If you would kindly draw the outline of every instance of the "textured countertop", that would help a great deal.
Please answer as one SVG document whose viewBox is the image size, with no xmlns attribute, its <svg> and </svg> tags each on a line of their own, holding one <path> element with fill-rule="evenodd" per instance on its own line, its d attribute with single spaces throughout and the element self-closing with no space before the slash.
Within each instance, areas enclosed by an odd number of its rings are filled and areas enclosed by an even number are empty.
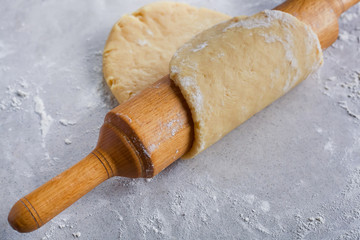
<svg viewBox="0 0 360 240">
<path fill-rule="evenodd" d="M 6 0 L 1 2 L 0 15 L 0 239 L 205 239 L 360 239 L 360 5 L 355 6 L 340 19 L 340 36 L 338 41 L 324 53 L 325 62 L 322 68 L 292 91 L 233 131 L 213 146 L 192 160 L 179 160 L 153 179 L 128 179 L 117 177 L 106 181 L 37 231 L 27 234 L 16 233 L 7 223 L 7 215 L 13 204 L 20 198 L 74 164 L 91 151 L 97 142 L 98 132 L 106 113 L 116 105 L 103 82 L 101 68 L 103 47 L 112 25 L 124 14 L 135 10 L 150 1 L 143 0 L 131 1 L 50 1 Z M 282 1 L 278 0 L 239 1 L 190 0 L 184 1 L 196 6 L 203 6 L 232 15 L 249 15 L 267 8 L 272 8 Z"/>
</svg>

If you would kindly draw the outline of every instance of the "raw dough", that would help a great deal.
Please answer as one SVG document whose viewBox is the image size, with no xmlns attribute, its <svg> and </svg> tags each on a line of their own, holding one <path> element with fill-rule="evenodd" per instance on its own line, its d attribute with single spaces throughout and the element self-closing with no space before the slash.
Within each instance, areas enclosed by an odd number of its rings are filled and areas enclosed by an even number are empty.
<svg viewBox="0 0 360 240">
<path fill-rule="evenodd" d="M 322 64 L 322 54 L 319 41 L 315 33 L 306 25 L 289 14 L 272 10 L 267 10 L 250 17 L 237 17 L 208 29 L 196 36 L 177 51 L 170 62 L 170 76 L 180 88 L 191 110 L 195 126 L 195 135 L 193 147 L 184 157 L 188 158 L 194 156 L 221 138 L 232 130 L 294 87 Z"/>
<path fill-rule="evenodd" d="M 186 4 L 169 2 L 158 2 L 147 5 L 130 15 L 125 15 L 114 25 L 106 43 L 103 56 L 103 69 L 104 77 L 113 94 L 120 103 L 127 100 L 130 97 L 140 91 L 169 73 L 168 67 L 170 59 L 177 49 L 179 47 L 198 33 L 220 22 L 230 19 L 230 16 L 204 8 L 196 8 Z"/>
</svg>

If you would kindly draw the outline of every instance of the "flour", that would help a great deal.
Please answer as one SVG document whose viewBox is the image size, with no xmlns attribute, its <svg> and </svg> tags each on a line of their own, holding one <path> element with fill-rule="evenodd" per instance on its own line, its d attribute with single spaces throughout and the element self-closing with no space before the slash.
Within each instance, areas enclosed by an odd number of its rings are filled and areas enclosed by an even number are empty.
<svg viewBox="0 0 360 240">
<path fill-rule="evenodd" d="M 23 90 L 25 86 L 19 89 L 18 86 L 19 84 L 21 87 L 21 84 L 16 83 L 16 85 L 9 85 L 7 88 L 6 92 L 7 96 L 2 99 L 0 103 L 0 110 L 6 110 L 10 111 L 11 110 L 13 111 L 22 110 L 22 105 L 25 100 L 27 100 L 30 94 L 27 92 Z"/>
<path fill-rule="evenodd" d="M 337 44 L 345 49 L 329 48 L 324 70 L 319 73 L 319 80 L 312 78 L 243 125 L 193 160 L 176 162 L 153 179 L 128 179 L 117 177 L 112 178 L 42 228 L 29 235 L 29 239 L 114 239 L 209 239 L 218 237 L 226 239 L 360 239 L 360 194 L 359 147 L 358 119 L 350 115 L 359 115 L 356 75 L 360 65 L 356 58 L 359 54 L 359 45 L 351 35 L 348 40 L 340 38 Z M 0 70 L 1 78 L 11 89 L 4 92 L 0 100 L 1 132 L 6 140 L 1 146 L 3 155 L 0 175 L 13 180 L 3 185 L 1 193 L 3 204 L 10 207 L 16 200 L 78 161 L 95 145 L 99 127 L 103 121 L 103 117 L 111 107 L 109 93 L 106 86 L 97 83 L 103 81 L 99 73 L 100 60 L 95 60 L 114 21 L 129 8 L 135 9 L 143 3 L 135 1 L 113 3 L 99 2 L 83 5 L 80 0 L 75 3 L 71 12 L 66 1 L 47 2 L 33 3 L 29 11 L 24 11 L 22 19 L 26 19 L 25 29 L 7 12 L 4 16 L 9 20 L 0 24 L 3 32 L 3 43 L 11 43 L 13 52 L 1 58 Z M 225 1 L 195 2 L 200 5 L 210 4 L 212 8 L 228 12 L 232 15 L 254 13 L 266 6 L 273 7 L 281 1 Z M 34 96 L 41 98 L 44 113 L 54 119 L 46 135 L 49 154 L 44 158 L 37 140 L 31 146 L 31 126 L 35 126 L 35 134 L 42 114 L 34 113 Z M 42 35 L 57 46 L 47 45 L 40 51 L 57 60 L 53 69 L 31 69 L 38 50 L 38 40 Z M 65 98 L 77 93 L 79 97 L 89 98 L 89 102 L 78 102 L 76 97 L 70 106 L 67 99 L 62 103 L 56 103 L 53 89 L 65 85 L 71 86 L 63 93 Z M 341 23 L 352 23 L 341 28 L 340 33 L 344 31 L 353 36 L 359 36 L 357 11 L 348 18 L 343 15 Z M 5 223 L 9 208 L 3 208 L 2 215 L 4 229 L 1 236 L 5 239 L 16 239 L 20 236 Z M 80 12 L 86 8 L 91 14 L 81 15 L 88 24 L 71 24 L 80 18 L 73 11 Z M 36 17 L 41 9 L 48 16 L 56 16 L 41 24 Z M 26 50 L 16 66 L 10 60 L 25 49 L 26 45 Z M 72 145 L 66 146 L 63 141 L 67 138 L 73 141 L 77 149 L 67 153 Z M 171 132 L 177 123 L 163 123 L 163 130 Z M 313 113 L 318 110 L 313 116 L 306 115 L 291 119 L 293 112 Z M 101 16 L 104 12 L 108 14 L 99 21 L 94 21 L 94 16 Z M 276 117 L 280 106 L 284 107 L 281 118 Z M 289 127 L 289 122 L 297 122 L 294 130 Z M 25 47 L 19 50 L 14 49 L 15 43 Z M 53 154 L 57 154 L 59 160 L 51 162 Z M 91 57 L 84 59 L 81 55 L 89 52 Z M 18 39 L 24 32 L 30 38 Z M 155 144 L 150 146 L 148 153 L 157 148 Z M 326 160 L 332 148 L 331 162 Z M 6 83 L 5 78 L 10 78 L 16 82 Z M 65 64 L 73 66 L 63 72 Z M 7 35 L 6 25 L 12 26 Z M 43 92 L 35 94 L 39 86 Z M 215 52 L 214 59 L 222 56 Z M 6 116 L 15 121 L 10 124 Z M 42 163 L 46 168 L 37 169 Z M 19 122 L 26 127 L 19 128 Z M 353 52 L 346 51 L 348 46 Z M 69 31 L 70 24 L 74 30 Z M 28 120 L 30 128 L 26 129 Z"/>
<path fill-rule="evenodd" d="M 166 124 L 167 128 L 171 131 L 171 136 L 174 136 L 180 129 L 181 128 L 183 127 L 183 123 L 178 118 L 173 120 L 172 120 Z"/>
<path fill-rule="evenodd" d="M 328 151 L 332 154 L 335 152 L 334 145 L 333 141 L 330 139 L 329 140 L 325 145 L 324 148 L 325 151 Z"/>
<path fill-rule="evenodd" d="M 50 128 L 53 121 L 53 119 L 50 115 L 46 113 L 44 104 L 42 100 L 39 96 L 35 96 L 33 99 L 35 104 L 34 112 L 39 115 L 40 119 L 40 128 L 41 134 L 43 139 L 42 146 L 45 147 L 45 138 L 48 133 Z"/>
<path fill-rule="evenodd" d="M 243 18 L 236 18 L 232 21 L 234 21 L 224 28 L 223 33 L 233 28 L 257 29 L 259 31 L 259 35 L 265 38 L 265 42 L 269 43 L 280 42 L 285 50 L 285 56 L 287 61 L 289 61 L 290 65 L 295 73 L 290 77 L 290 73 L 285 85 L 284 84 L 283 91 L 287 92 L 299 81 L 300 75 L 298 63 L 293 52 L 294 39 L 289 29 L 293 28 L 294 24 L 292 20 L 293 16 L 280 11 L 270 10 L 266 10 L 263 12 L 267 18 L 262 19 L 258 18 L 251 18 L 247 17 Z M 321 48 L 320 44 L 316 35 L 311 28 L 306 25 L 305 28 L 307 30 L 306 43 L 306 51 L 308 54 L 313 50 L 315 45 L 318 52 L 321 52 Z M 284 35 L 269 34 L 267 29 L 274 25 L 276 21 L 280 21 L 282 25 L 287 26 L 283 29 L 287 30 L 283 34 Z M 315 62 L 312 67 L 313 71 L 317 70 L 322 63 L 322 57 L 320 57 L 320 60 Z"/>
<path fill-rule="evenodd" d="M 153 36 L 154 36 L 154 33 L 149 29 L 147 29 L 146 32 L 148 35 Z"/>
<path fill-rule="evenodd" d="M 196 48 L 195 48 L 190 51 L 194 52 L 197 52 L 203 49 L 207 46 L 208 46 L 207 42 L 204 42 L 204 43 L 197 45 Z"/>
<path fill-rule="evenodd" d="M 270 205 L 268 201 L 261 201 L 260 209 L 264 212 L 269 212 L 270 210 Z"/>
<path fill-rule="evenodd" d="M 281 37 L 274 34 L 271 35 L 265 32 L 259 33 L 259 35 L 265 38 L 265 42 L 269 43 L 280 42 L 282 45 L 285 51 L 285 56 L 287 61 L 289 61 L 290 65 L 296 73 L 293 77 L 289 76 L 287 81 L 283 88 L 284 93 L 285 92 L 289 91 L 289 89 L 293 87 L 293 86 L 299 79 L 298 64 L 297 60 L 294 56 L 293 50 L 292 49 L 293 44 L 293 40 L 288 30 L 285 34 L 285 40 Z"/>
<path fill-rule="evenodd" d="M 58 225 L 60 229 L 62 229 L 66 227 L 67 226 L 63 223 L 61 223 Z"/>
<path fill-rule="evenodd" d="M 289 14 L 287 14 L 283 12 L 275 10 L 263 10 L 264 14 L 266 15 L 266 19 L 252 18 L 235 18 L 235 22 L 231 24 L 224 28 L 223 32 L 225 32 L 230 29 L 233 28 L 237 28 L 241 27 L 246 29 L 263 28 L 269 28 L 275 22 L 273 21 L 279 20 L 286 24 L 291 25 L 292 25 L 292 20 L 291 22 L 290 18 L 294 18 Z"/>
<path fill-rule="evenodd" d="M 323 133 L 323 129 L 319 127 L 317 127 L 316 130 L 316 132 L 320 133 L 319 134 Z"/>
<path fill-rule="evenodd" d="M 119 113 L 117 114 L 123 117 L 129 121 L 129 123 L 132 123 L 132 119 L 127 115 L 122 113 Z"/>
<path fill-rule="evenodd" d="M 76 232 L 72 234 L 75 238 L 80 238 L 81 236 L 81 232 Z"/>
<path fill-rule="evenodd" d="M 358 120 L 360 120 L 360 112 L 359 114 L 354 112 L 352 112 L 354 111 L 350 109 L 347 102 L 345 101 L 340 101 L 339 100 L 338 105 L 346 111 L 348 115 Z"/>
<path fill-rule="evenodd" d="M 266 20 L 255 18 L 257 19 L 245 18 L 246 19 L 235 18 L 235 22 L 229 24 L 228 26 L 224 28 L 223 32 L 225 32 L 233 28 L 240 28 L 240 27 L 248 29 L 259 28 L 269 28 L 272 24 L 271 20 L 268 17 Z"/>
<path fill-rule="evenodd" d="M 297 239 L 302 239 L 304 238 L 311 233 L 316 231 L 325 223 L 325 219 L 321 216 L 312 217 L 305 219 L 300 215 L 296 215 L 295 218 L 297 223 L 297 227 L 296 234 Z"/>
<path fill-rule="evenodd" d="M 156 150 L 159 146 L 159 144 L 152 144 L 148 147 L 148 151 L 151 153 Z"/>
<path fill-rule="evenodd" d="M 66 126 L 72 126 L 76 124 L 76 121 L 64 119 L 60 119 L 59 122 L 61 125 Z"/>
<path fill-rule="evenodd" d="M 348 32 L 344 30 L 340 32 L 338 38 L 340 40 L 346 42 L 356 42 L 358 41 L 358 37 L 354 35 L 353 35 Z"/>
<path fill-rule="evenodd" d="M 29 94 L 29 93 L 26 92 L 20 89 L 19 88 L 16 92 L 16 95 L 19 97 L 23 98 L 27 98 Z"/>
<path fill-rule="evenodd" d="M 345 189 L 343 193 L 344 197 L 348 199 L 355 196 L 359 196 L 358 195 L 360 191 L 360 167 L 356 167 L 355 169 L 351 169 L 351 171 L 348 177 L 347 184 Z M 358 216 L 359 218 L 360 216 L 360 215 Z"/>
<path fill-rule="evenodd" d="M 347 12 L 346 14 L 342 14 L 340 18 L 343 23 L 347 23 L 352 22 L 352 21 L 357 19 L 358 18 L 360 13 L 360 8 L 358 4 L 357 9 L 357 11 L 355 12 Z M 356 7 L 357 6 L 353 7 L 356 8 Z"/>
<path fill-rule="evenodd" d="M 180 81 L 181 82 L 183 87 L 192 91 L 192 95 L 188 97 L 190 98 L 190 101 L 194 107 L 192 110 L 200 112 L 203 110 L 203 97 L 201 92 L 199 88 L 196 84 L 193 77 L 185 76 L 187 77 L 182 77 Z"/>
<path fill-rule="evenodd" d="M 322 91 L 324 94 L 337 101 L 338 106 L 345 110 L 348 115 L 360 121 L 360 111 L 359 107 L 360 101 L 360 76 L 359 71 L 350 71 L 344 76 L 338 77 L 336 76 L 332 76 L 322 81 L 322 85 L 324 90 Z"/>
<path fill-rule="evenodd" d="M 138 45 L 141 46 L 146 46 L 146 45 L 150 46 L 150 44 L 147 40 L 143 39 L 138 39 L 137 42 Z"/>
<path fill-rule="evenodd" d="M 182 129 L 183 129 L 185 123 L 183 119 L 180 114 L 179 112 L 174 119 L 167 121 L 169 122 L 164 122 L 160 121 L 158 122 L 160 131 L 157 132 L 157 137 L 153 139 L 153 143 L 149 145 L 148 150 L 148 151 L 150 155 L 161 146 L 162 143 L 168 140 L 172 137 L 170 136 L 174 136 Z"/>
<path fill-rule="evenodd" d="M 22 103 L 18 98 L 14 97 L 11 99 L 11 103 L 10 104 L 12 108 L 13 106 L 13 109 L 20 109 L 20 107 Z"/>
</svg>

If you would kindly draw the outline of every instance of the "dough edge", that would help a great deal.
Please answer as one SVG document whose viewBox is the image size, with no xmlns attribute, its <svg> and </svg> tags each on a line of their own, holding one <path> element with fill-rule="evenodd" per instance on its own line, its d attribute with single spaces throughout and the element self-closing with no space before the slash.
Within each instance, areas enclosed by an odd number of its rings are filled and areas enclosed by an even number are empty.
<svg viewBox="0 0 360 240">
<path fill-rule="evenodd" d="M 191 82 L 188 78 L 185 81 L 178 76 L 178 69 L 174 68 L 174 59 L 178 57 L 178 54 L 188 47 L 189 43 L 194 40 L 197 36 L 195 36 L 192 40 L 180 47 L 173 57 L 171 61 L 169 66 L 170 70 L 170 77 L 180 89 L 184 97 L 190 108 L 193 119 L 194 125 L 194 140 L 193 145 L 189 152 L 184 155 L 183 158 L 191 158 L 195 156 L 220 139 L 233 129 L 235 128 L 244 122 L 241 122 L 223 135 L 214 140 L 215 139 L 204 139 L 202 135 L 202 131 L 206 131 L 206 127 L 202 121 L 202 115 L 199 110 L 197 104 L 197 96 L 194 97 L 194 92 L 189 91 L 189 85 L 194 84 L 196 89 L 198 86 L 196 82 Z M 317 51 L 316 59 L 313 59 L 314 63 L 313 68 L 315 69 L 310 70 L 310 74 L 316 70 L 322 65 L 323 59 L 320 42 L 317 36 L 311 28 L 311 27 L 297 19 L 297 18 L 287 13 L 275 10 L 266 10 L 250 17 L 258 16 L 260 14 L 267 14 L 271 13 L 281 17 L 285 23 L 287 21 L 292 21 L 296 25 L 302 28 L 306 29 L 308 36 L 314 40 L 315 44 L 315 51 Z M 294 87 L 300 82 L 307 78 L 308 74 L 304 79 L 300 79 L 297 83 L 285 92 L 284 94 L 290 90 Z M 229 22 L 236 18 L 240 19 L 244 17 L 236 17 L 224 22 L 224 23 Z M 200 50 L 207 46 L 197 46 Z M 205 31 L 212 31 L 210 30 L 218 25 L 215 26 Z M 195 48 L 191 51 L 198 51 Z M 252 115 L 245 120 L 245 121 L 250 118 Z M 277 98 L 273 100 L 274 102 Z"/>
<path fill-rule="evenodd" d="M 198 33 L 212 26 L 217 23 L 230 19 L 231 17 L 220 12 L 205 8 L 192 6 L 185 3 L 162 1 L 147 4 L 130 14 L 123 15 L 113 26 L 106 42 L 103 53 L 103 74 L 105 81 L 118 102 L 122 103 L 145 88 L 163 77 L 169 73 L 168 66 L 172 56 L 179 47 Z M 162 24 L 171 25 L 174 30 L 169 32 L 177 33 L 180 37 L 174 35 L 166 38 L 161 35 L 165 34 Z M 188 21 L 184 21 L 179 15 L 171 16 L 174 11 L 184 14 L 194 21 L 199 20 L 187 27 Z M 161 44 L 157 43 L 157 39 L 161 41 Z"/>
</svg>

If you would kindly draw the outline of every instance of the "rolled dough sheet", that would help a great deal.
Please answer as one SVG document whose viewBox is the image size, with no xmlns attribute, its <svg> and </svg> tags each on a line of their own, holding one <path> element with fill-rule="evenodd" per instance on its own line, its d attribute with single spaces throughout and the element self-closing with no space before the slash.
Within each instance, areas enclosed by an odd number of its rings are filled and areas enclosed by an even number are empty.
<svg viewBox="0 0 360 240">
<path fill-rule="evenodd" d="M 156 2 L 145 6 L 130 15 L 123 16 L 113 27 L 106 43 L 103 55 L 103 69 L 104 77 L 113 94 L 120 103 L 126 100 L 149 85 L 158 80 L 169 73 L 169 62 L 172 56 L 179 47 L 198 33 L 220 22 L 230 19 L 231 17 L 221 13 L 207 9 L 193 7 L 183 3 L 165 2 Z"/>
<path fill-rule="evenodd" d="M 170 77 L 180 88 L 190 108 L 194 122 L 195 132 L 194 144 L 191 149 L 184 157 L 188 158 L 194 156 L 218 140 L 262 109 L 290 90 L 320 66 L 322 62 L 322 53 L 319 41 L 316 35 L 308 26 L 289 14 L 272 10 L 267 10 L 250 17 L 236 17 L 228 21 L 219 24 L 199 34 L 180 48 L 173 57 L 170 63 Z"/>
</svg>

